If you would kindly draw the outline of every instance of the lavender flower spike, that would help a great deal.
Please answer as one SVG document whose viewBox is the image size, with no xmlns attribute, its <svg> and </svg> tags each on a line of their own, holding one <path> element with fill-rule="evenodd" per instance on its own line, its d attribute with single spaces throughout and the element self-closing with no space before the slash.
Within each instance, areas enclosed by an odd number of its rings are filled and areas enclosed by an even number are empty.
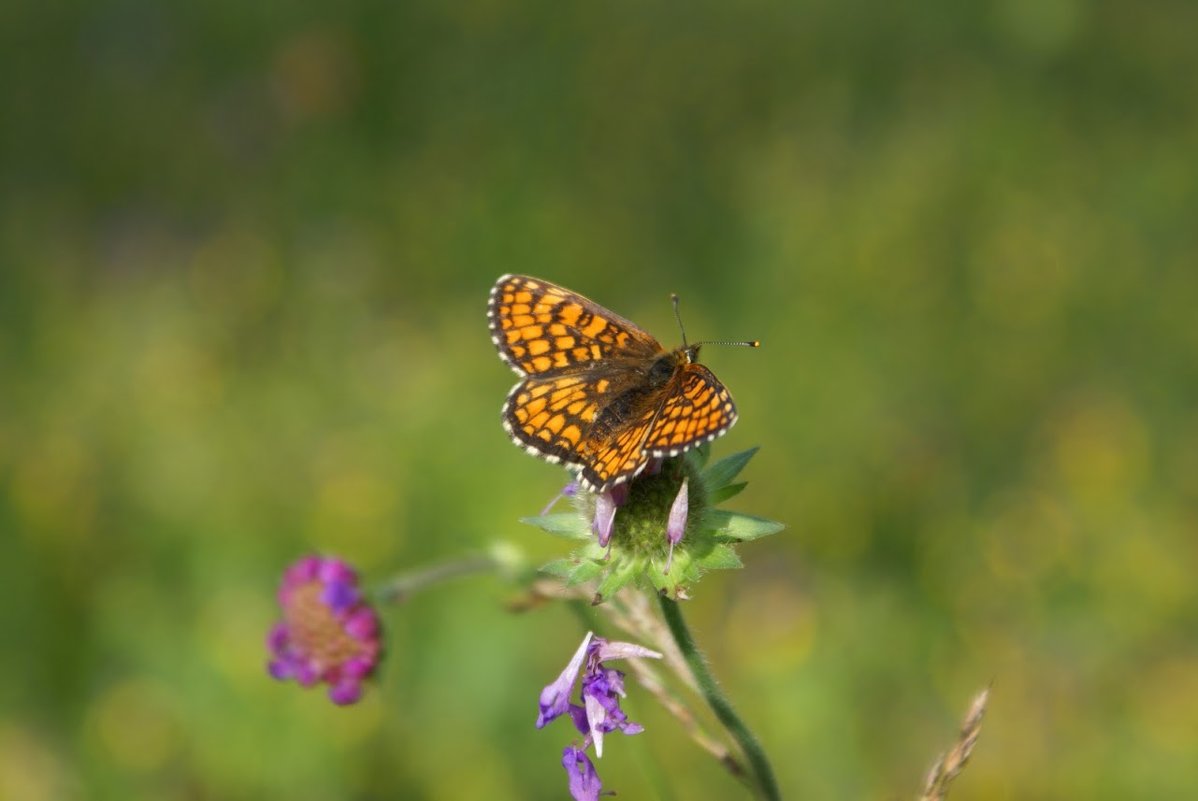
<svg viewBox="0 0 1198 801">
<path fill-rule="evenodd" d="M 620 699 L 625 696 L 622 672 L 607 667 L 604 662 L 611 659 L 640 658 L 661 658 L 662 654 L 639 645 L 623 642 L 610 642 L 589 632 L 567 666 L 555 681 L 543 689 L 540 696 L 537 728 L 568 712 L 576 728 L 585 735 L 584 748 L 593 742 L 596 748 L 596 755 L 601 757 L 604 734 L 618 729 L 626 734 L 639 733 L 644 728 L 630 721 L 620 707 Z M 569 700 L 580 671 L 582 671 L 581 705 Z"/>
<path fill-rule="evenodd" d="M 569 791 L 574 801 L 598 801 L 602 789 L 602 785 L 593 764 L 586 755 L 585 751 L 569 745 L 563 752 L 562 759 L 562 765 L 566 770 L 569 780 Z"/>
<path fill-rule="evenodd" d="M 360 698 L 362 682 L 374 672 L 382 652 L 380 628 L 376 612 L 361 596 L 354 571 L 341 560 L 311 556 L 298 561 L 286 570 L 278 595 L 284 618 L 271 630 L 267 641 L 272 657 L 268 664 L 268 672 L 278 680 L 294 679 L 304 687 L 321 682 L 329 684 L 328 696 L 338 705 L 352 704 Z"/>
<path fill-rule="evenodd" d="M 663 572 L 668 574 L 672 561 L 672 557 L 675 545 L 683 538 L 686 528 L 689 506 L 688 480 L 684 478 L 668 515 L 666 533 L 669 544 L 669 553 Z"/>
<path fill-rule="evenodd" d="M 585 715 L 574 715 L 576 727 L 585 733 L 594 744 L 597 757 L 602 757 L 604 734 L 618 729 L 628 736 L 643 731 L 643 727 L 630 721 L 620 706 L 620 700 L 625 694 L 622 672 L 608 667 L 603 662 L 607 660 L 634 657 L 661 658 L 661 654 L 638 645 L 620 642 L 610 643 L 602 638 L 595 638 L 588 650 L 587 665 L 582 682 L 582 693 Z"/>
</svg>

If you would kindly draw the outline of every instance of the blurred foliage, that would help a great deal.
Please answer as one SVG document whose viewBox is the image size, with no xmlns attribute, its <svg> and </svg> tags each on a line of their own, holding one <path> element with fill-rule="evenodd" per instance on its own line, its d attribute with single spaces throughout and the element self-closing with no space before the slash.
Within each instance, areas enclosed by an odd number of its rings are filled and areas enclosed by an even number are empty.
<svg viewBox="0 0 1198 801">
<path fill-rule="evenodd" d="M 693 338 L 761 337 L 761 351 L 704 351 L 740 404 L 742 421 L 715 453 L 762 445 L 735 507 L 788 523 L 786 534 L 742 548 L 746 571 L 709 577 L 690 606 L 693 624 L 727 690 L 774 757 L 787 798 L 911 797 L 975 691 L 993 679 L 991 706 L 974 760 L 952 791 L 956 800 L 1182 798 L 1198 785 L 1198 341 L 1197 5 L 1066 0 L 753 3 L 278 3 L 14 2 L 0 8 L 0 647 L 0 797 L 7 799 L 562 799 L 564 728 L 534 731 L 536 692 L 560 670 L 582 633 L 563 609 L 508 615 L 498 581 L 460 582 L 388 613 L 389 655 L 381 685 L 350 711 L 266 679 L 264 643 L 279 569 L 312 548 L 345 555 L 380 581 L 392 570 L 511 540 L 539 561 L 559 555 L 562 544 L 519 524 L 561 486 L 562 472 L 517 452 L 501 432 L 496 411 L 513 378 L 492 352 L 482 311 L 490 284 L 503 271 L 531 272 L 576 288 L 674 343 L 668 292 L 678 290 Z M 634 688 L 628 709 L 649 731 L 610 744 L 599 771 L 622 798 L 735 798 L 740 791 Z"/>
</svg>

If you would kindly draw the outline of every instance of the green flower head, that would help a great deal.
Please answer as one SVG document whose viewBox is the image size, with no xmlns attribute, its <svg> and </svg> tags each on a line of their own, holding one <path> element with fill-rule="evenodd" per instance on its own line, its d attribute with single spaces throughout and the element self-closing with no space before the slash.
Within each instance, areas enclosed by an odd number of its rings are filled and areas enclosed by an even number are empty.
<svg viewBox="0 0 1198 801">
<path fill-rule="evenodd" d="M 675 600 L 687 598 L 702 575 L 710 570 L 742 567 L 733 545 L 782 531 L 782 524 L 745 514 L 720 509 L 716 506 L 740 493 L 747 483 L 734 481 L 756 452 L 756 447 L 707 465 L 710 449 L 706 444 L 679 457 L 652 464 L 642 475 L 601 495 L 572 488 L 565 494 L 573 497 L 574 511 L 544 514 L 523 520 L 550 533 L 583 543 L 575 552 L 544 567 L 544 571 L 562 578 L 570 585 L 597 581 L 596 604 L 606 599 L 625 586 L 633 583 L 653 589 Z"/>
</svg>

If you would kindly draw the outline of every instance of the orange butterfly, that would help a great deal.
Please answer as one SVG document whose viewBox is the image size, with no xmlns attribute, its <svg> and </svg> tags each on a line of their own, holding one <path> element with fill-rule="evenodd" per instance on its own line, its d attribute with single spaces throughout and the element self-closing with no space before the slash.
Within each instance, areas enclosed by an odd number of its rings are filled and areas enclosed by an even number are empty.
<svg viewBox="0 0 1198 801">
<path fill-rule="evenodd" d="M 582 296 L 550 282 L 526 276 L 505 275 L 491 289 L 488 312 L 491 335 L 500 355 L 521 378 L 509 394 L 502 410 L 503 426 L 515 442 L 534 455 L 577 469 L 582 486 L 599 494 L 639 474 L 652 458 L 673 457 L 725 433 L 737 420 L 737 410 L 726 388 L 708 369 L 696 361 L 701 344 L 684 345 L 667 352 L 649 333 Z M 732 343 L 758 347 L 758 342 Z"/>
</svg>

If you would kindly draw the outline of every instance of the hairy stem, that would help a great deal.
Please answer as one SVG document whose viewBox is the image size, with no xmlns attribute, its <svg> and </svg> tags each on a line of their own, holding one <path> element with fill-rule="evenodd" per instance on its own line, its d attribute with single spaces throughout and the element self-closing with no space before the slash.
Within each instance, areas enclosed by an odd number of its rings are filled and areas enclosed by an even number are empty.
<svg viewBox="0 0 1198 801">
<path fill-rule="evenodd" d="M 768 801 L 780 801 L 780 795 L 772 769 L 760 743 L 735 712 L 731 704 L 719 688 L 684 619 L 679 604 L 663 595 L 659 597 L 662 611 L 673 638 L 698 684 L 700 692 L 720 722 L 742 749 L 752 771 L 754 790 L 759 797 Z"/>
<path fill-rule="evenodd" d="M 470 556 L 421 568 L 397 575 L 381 587 L 376 593 L 376 597 L 380 603 L 402 603 L 411 595 L 447 580 L 467 575 L 493 571 L 500 567 L 500 562 L 493 556 L 486 554 Z"/>
</svg>

